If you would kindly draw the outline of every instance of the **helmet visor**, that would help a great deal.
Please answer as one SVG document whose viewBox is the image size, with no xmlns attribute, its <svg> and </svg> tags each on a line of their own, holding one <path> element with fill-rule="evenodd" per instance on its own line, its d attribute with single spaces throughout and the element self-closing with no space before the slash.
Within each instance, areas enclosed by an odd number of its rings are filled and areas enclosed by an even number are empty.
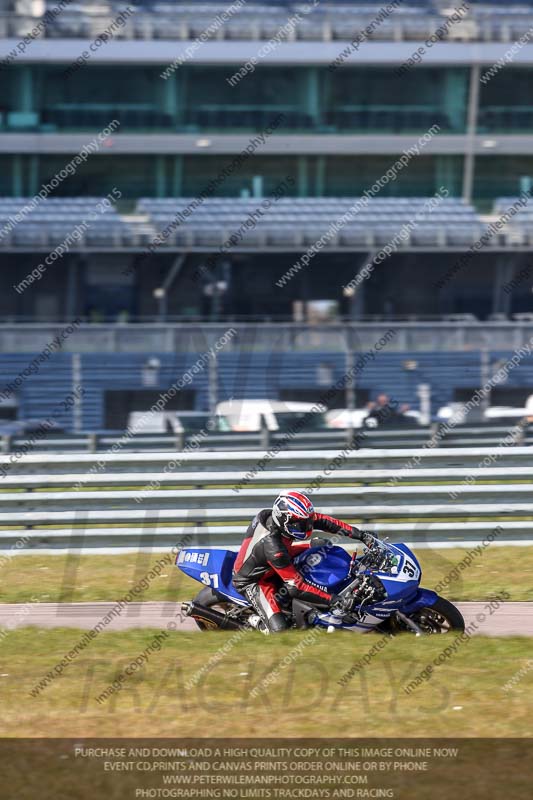
<svg viewBox="0 0 533 800">
<path fill-rule="evenodd" d="M 310 517 L 306 519 L 294 520 L 290 520 L 287 524 L 287 528 L 290 533 L 294 535 L 304 535 L 312 531 L 313 527 L 313 521 Z"/>
</svg>

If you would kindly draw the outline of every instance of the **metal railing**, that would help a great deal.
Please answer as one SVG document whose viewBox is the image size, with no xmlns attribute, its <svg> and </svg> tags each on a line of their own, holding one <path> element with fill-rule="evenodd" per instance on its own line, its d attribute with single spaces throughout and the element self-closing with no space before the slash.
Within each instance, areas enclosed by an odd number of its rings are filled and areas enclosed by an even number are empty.
<svg viewBox="0 0 533 800">
<path fill-rule="evenodd" d="M 266 452 L 277 444 L 284 450 L 304 450 L 324 447 L 332 450 L 378 448 L 392 449 L 417 446 L 448 447 L 499 446 L 505 436 L 514 436 L 514 445 L 533 445 L 533 426 L 518 426 L 516 418 L 507 426 L 498 425 L 458 426 L 449 429 L 436 423 L 430 426 L 391 428 L 386 427 L 350 429 L 331 429 L 300 433 L 264 430 L 248 433 L 231 432 L 217 433 L 207 433 L 200 438 L 196 434 L 179 433 L 173 434 L 120 436 L 100 435 L 96 433 L 51 435 L 39 439 L 6 435 L 0 437 L 0 453 L 9 454 L 25 453 L 29 447 L 34 452 L 78 453 L 84 451 L 88 453 L 107 453 L 115 447 L 131 452 L 163 452 L 180 454 L 190 448 L 212 452 L 238 450 L 242 451 L 262 449 Z"/>
<path fill-rule="evenodd" d="M 496 466 L 479 466 L 495 452 L 490 448 L 456 449 L 372 450 L 350 452 L 337 469 L 334 464 L 338 451 L 306 451 L 280 452 L 263 471 L 260 466 L 265 452 L 183 452 L 181 465 L 168 469 L 168 453 L 62 454 L 34 454 L 21 457 L 0 481 L 0 550 L 8 554 L 65 549 L 164 548 L 177 544 L 234 545 L 241 541 L 247 525 L 260 508 L 269 506 L 278 490 L 289 486 L 309 492 L 320 510 L 395 539 L 407 540 L 419 546 L 456 545 L 483 540 L 492 533 L 499 543 L 533 543 L 533 476 L 530 447 L 503 448 Z M 7 469 L 10 457 L 2 456 L 0 466 Z"/>
<path fill-rule="evenodd" d="M 211 14 L 180 10 L 178 5 L 173 13 L 160 14 L 146 13 L 142 8 L 115 31 L 115 38 L 128 40 L 135 39 L 158 40 L 162 39 L 184 41 L 194 40 L 212 23 L 216 6 Z M 473 15 L 452 27 L 448 40 L 485 41 L 508 41 L 527 31 L 528 15 L 524 13 L 519 20 L 516 14 L 476 14 L 473 8 Z M 374 20 L 374 13 L 361 13 L 355 6 L 348 17 L 335 12 L 313 17 L 297 26 L 289 38 L 294 40 L 311 41 L 351 40 Z M 445 22 L 445 17 L 434 13 L 423 13 L 423 8 L 412 9 L 418 13 L 393 15 L 387 22 L 375 28 L 374 41 L 419 41 L 430 37 Z M 288 9 L 280 8 L 280 15 L 275 8 L 268 16 L 258 13 L 229 19 L 217 32 L 217 41 L 254 40 L 269 40 L 275 33 L 277 28 L 287 22 Z M 112 21 L 111 14 L 90 15 L 64 10 L 56 23 L 47 25 L 42 35 L 48 38 L 70 38 L 91 39 L 101 34 Z M 40 18 L 30 16 L 1 14 L 0 19 L 0 37 L 21 38 L 34 28 Z M 376 12 L 381 6 L 376 2 Z"/>
<path fill-rule="evenodd" d="M 63 352 L 100 353 L 167 353 L 202 352 L 227 332 L 229 324 L 238 332 L 224 348 L 224 353 L 243 352 L 346 352 L 347 346 L 358 353 L 371 349 L 394 328 L 395 338 L 387 343 L 387 352 L 448 352 L 514 350 L 529 342 L 533 335 L 533 318 L 487 322 L 462 316 L 448 319 L 420 320 L 391 319 L 383 320 L 341 320 L 323 324 L 310 324 L 298 322 L 253 322 L 226 320 L 222 322 L 177 321 L 128 324 L 81 323 L 74 336 L 65 342 Z M 71 318 L 51 323 L 0 323 L 0 353 L 39 353 L 45 344 L 59 332 L 63 324 L 70 323 Z"/>
</svg>

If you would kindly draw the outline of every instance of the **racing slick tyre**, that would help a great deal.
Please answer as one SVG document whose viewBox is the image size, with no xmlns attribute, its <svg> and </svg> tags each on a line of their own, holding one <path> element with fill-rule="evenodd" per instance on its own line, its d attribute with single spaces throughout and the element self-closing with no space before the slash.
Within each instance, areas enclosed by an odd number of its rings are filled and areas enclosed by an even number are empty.
<svg viewBox="0 0 533 800">
<path fill-rule="evenodd" d="M 465 632 L 465 623 L 462 614 L 451 602 L 439 596 L 437 600 L 432 606 L 424 607 L 409 615 L 410 619 L 417 624 L 424 634 L 441 634 L 453 631 Z M 379 630 L 394 635 L 403 632 L 413 632 L 404 623 L 393 615 L 386 622 L 379 626 Z"/>
</svg>

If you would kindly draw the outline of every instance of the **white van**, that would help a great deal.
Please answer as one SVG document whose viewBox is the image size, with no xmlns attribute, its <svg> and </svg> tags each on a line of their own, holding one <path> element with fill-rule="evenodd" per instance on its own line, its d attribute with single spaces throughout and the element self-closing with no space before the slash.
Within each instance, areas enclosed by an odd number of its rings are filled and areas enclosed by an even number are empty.
<svg viewBox="0 0 533 800">
<path fill-rule="evenodd" d="M 326 408 L 322 404 L 287 401 L 236 399 L 219 403 L 216 408 L 217 415 L 225 418 L 233 431 L 250 432 L 260 431 L 264 427 L 271 431 L 284 431 L 302 420 L 302 432 L 326 428 L 325 415 Z"/>
</svg>

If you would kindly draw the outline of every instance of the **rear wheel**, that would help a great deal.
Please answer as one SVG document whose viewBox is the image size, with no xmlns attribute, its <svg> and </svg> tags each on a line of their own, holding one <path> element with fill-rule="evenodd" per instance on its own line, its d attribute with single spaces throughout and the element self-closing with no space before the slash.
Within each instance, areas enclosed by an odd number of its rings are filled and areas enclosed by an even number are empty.
<svg viewBox="0 0 533 800">
<path fill-rule="evenodd" d="M 193 600 L 194 603 L 207 608 L 213 609 L 222 613 L 226 613 L 232 605 L 229 602 L 210 587 L 204 587 Z M 212 621 L 202 619 L 199 617 L 193 616 L 198 627 L 202 630 L 206 630 L 213 629 L 217 627 Z"/>
<path fill-rule="evenodd" d="M 464 632 L 465 628 L 464 618 L 459 610 L 451 602 L 439 596 L 436 603 L 431 606 L 421 608 L 408 616 L 421 630 L 425 634 L 442 634 L 454 631 Z M 394 634 L 405 632 L 414 632 L 407 625 L 394 615 L 379 629 Z"/>
</svg>

